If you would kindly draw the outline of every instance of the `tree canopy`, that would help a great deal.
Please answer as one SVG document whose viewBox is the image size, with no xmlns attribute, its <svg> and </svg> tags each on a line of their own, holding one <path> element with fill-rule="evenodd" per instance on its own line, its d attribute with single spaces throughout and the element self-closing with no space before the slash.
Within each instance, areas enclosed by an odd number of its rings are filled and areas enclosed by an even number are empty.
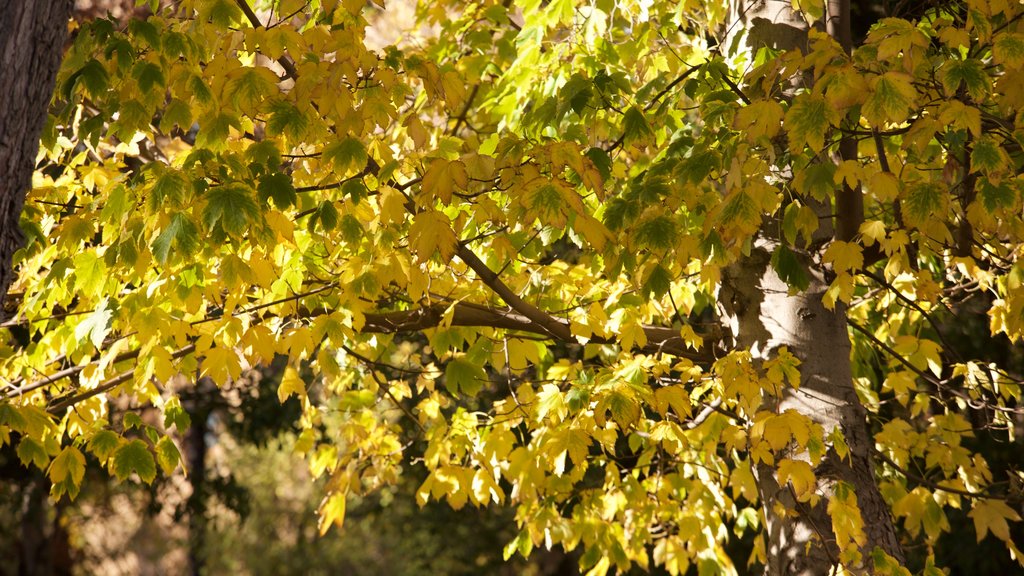
<svg viewBox="0 0 1024 576">
<path fill-rule="evenodd" d="M 598 0 L 446 1 L 418 5 L 415 28 L 398 36 L 379 23 L 394 6 L 357 0 L 182 0 L 139 20 L 72 23 L 20 224 L 27 240 L 17 253 L 0 346 L 0 445 L 13 444 L 23 464 L 47 471 L 53 499 L 77 496 L 90 457 L 119 479 L 151 483 L 157 475 L 185 473 L 178 445 L 189 424 L 179 382 L 230 383 L 250 367 L 287 360 L 277 393 L 302 403 L 297 451 L 306 455 L 312 476 L 329 478 L 318 516 L 321 533 L 344 524 L 347 498 L 394 484 L 413 466 L 426 471 L 416 501 L 514 508 L 518 531 L 505 556 L 555 546 L 581 551 L 580 568 L 596 576 L 637 566 L 681 574 L 737 573 L 765 564 L 770 573 L 941 574 L 935 548 L 957 510 L 973 519 L 977 540 L 994 539 L 1018 563 L 1023 478 L 1015 460 L 991 448 L 1001 442 L 1020 448 L 1024 318 L 1024 127 L 1024 6 L 997 0 L 939 3 L 910 16 L 881 18 L 854 46 L 845 3 L 795 0 L 768 14 L 753 3 Z M 149 422 L 131 411 L 111 422 L 112 403 L 155 406 L 164 418 Z"/>
</svg>

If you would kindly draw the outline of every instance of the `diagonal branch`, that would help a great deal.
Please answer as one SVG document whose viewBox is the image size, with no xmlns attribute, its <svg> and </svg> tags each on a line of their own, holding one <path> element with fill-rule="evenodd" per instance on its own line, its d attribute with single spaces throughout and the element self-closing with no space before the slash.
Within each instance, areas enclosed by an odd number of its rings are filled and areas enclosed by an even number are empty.
<svg viewBox="0 0 1024 576">
<path fill-rule="evenodd" d="M 543 329 L 545 333 L 559 340 L 569 340 L 573 338 L 567 323 L 559 320 L 522 299 L 516 294 L 473 252 L 465 244 L 460 244 L 456 254 L 477 274 L 479 278 L 512 308 Z"/>
<path fill-rule="evenodd" d="M 236 0 L 237 4 L 253 28 L 267 28 L 264 24 L 260 22 L 256 14 L 246 0 Z M 287 56 L 282 55 L 277 61 L 285 71 L 287 77 L 297 81 L 298 78 L 297 70 L 291 59 Z"/>
</svg>

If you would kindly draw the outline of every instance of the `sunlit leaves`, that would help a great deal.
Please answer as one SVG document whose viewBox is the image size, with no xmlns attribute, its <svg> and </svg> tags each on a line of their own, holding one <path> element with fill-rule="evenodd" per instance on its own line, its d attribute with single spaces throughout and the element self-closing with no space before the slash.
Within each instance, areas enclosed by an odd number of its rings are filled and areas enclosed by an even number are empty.
<svg viewBox="0 0 1024 576">
<path fill-rule="evenodd" d="M 1020 206 L 1015 125 L 1024 47 L 1009 7 L 967 4 L 962 16 L 939 11 L 919 22 L 883 18 L 850 55 L 822 32 L 813 32 L 807 52 L 763 50 L 733 62 L 686 39 L 723 23 L 722 6 L 698 4 L 528 2 L 512 17 L 499 5 L 452 10 L 441 3 L 423 8 L 440 34 L 370 51 L 364 43 L 365 2 L 316 3 L 278 23 L 282 6 L 270 2 L 266 29 L 247 21 L 234 1 L 205 2 L 184 21 L 169 12 L 116 29 L 109 23 L 79 29 L 44 141 L 43 164 L 26 206 L 25 222 L 35 224 L 31 248 L 19 256 L 17 321 L 28 322 L 31 343 L 0 360 L 5 382 L 92 362 L 74 380 L 0 403 L 0 443 L 15 442 L 20 460 L 50 472 L 56 494 L 77 490 L 84 452 L 122 478 L 181 473 L 175 437 L 160 437 L 135 412 L 112 430 L 103 420 L 105 394 L 55 425 L 35 403 L 66 397 L 130 368 L 137 372 L 118 392 L 161 408 L 164 426 L 181 435 L 191 423 L 175 388 L 179 373 L 243 384 L 243 369 L 282 355 L 291 361 L 276 384 L 277 399 L 303 405 L 298 452 L 308 454 L 312 473 L 329 477 L 320 529 L 343 522 L 347 496 L 390 485 L 408 461 L 422 462 L 429 474 L 416 498 L 459 506 L 501 503 L 517 507 L 522 530 L 507 550 L 575 544 L 594 573 L 654 562 L 674 574 L 727 568 L 726 539 L 760 529 L 758 478 L 771 472 L 801 504 L 825 498 L 839 559 L 851 570 L 868 567 L 864 522 L 852 485 L 817 481 L 826 446 L 851 465 L 864 445 L 846 446 L 841 427 L 823 431 L 813 415 L 766 406 L 801 386 L 800 356 L 767 339 L 748 351 L 741 344 L 772 335 L 726 332 L 722 309 L 743 306 L 777 322 L 782 311 L 722 290 L 737 264 L 754 263 L 783 282 L 770 298 L 813 298 L 849 317 L 878 341 L 853 331 L 854 386 L 882 432 L 874 438 L 879 451 L 938 485 L 983 491 L 994 473 L 958 440 L 969 425 L 943 412 L 994 402 L 992 432 L 1009 423 L 1017 393 L 987 360 L 949 375 L 954 349 L 932 340 L 947 308 L 960 312 L 961 282 L 989 303 L 990 327 L 1017 339 L 1024 330 L 1024 300 L 1014 263 Z M 944 494 L 877 462 L 884 493 L 912 546 L 946 531 Z M 864 218 L 848 242 L 829 238 L 845 211 L 835 199 L 842 186 L 863 195 Z M 1004 538 L 1017 513 L 964 498 L 980 533 Z M 494 271 L 493 277 L 466 269 L 470 249 Z M 931 397 L 931 378 L 966 395 Z M 754 533 L 754 559 L 769 555 L 764 532 Z M 823 1 L 793 3 L 807 15 L 820 18 Z M 876 565 L 896 571 L 896 562 L 880 554 Z M 796 305 L 799 323 L 817 315 Z"/>
<path fill-rule="evenodd" d="M 304 397 L 307 394 L 305 382 L 294 367 L 288 366 L 285 370 L 278 387 L 277 394 L 279 401 L 282 403 L 292 396 Z"/>
<path fill-rule="evenodd" d="M 86 340 L 90 341 L 95 348 L 100 348 L 110 329 L 110 321 L 113 315 L 113 311 L 108 308 L 108 298 L 102 298 L 94 311 L 84 318 L 75 328 L 75 336 L 80 342 Z"/>
<path fill-rule="evenodd" d="M 226 148 L 229 137 L 232 129 L 237 131 L 241 129 L 241 124 L 236 116 L 228 113 L 220 113 L 210 117 L 204 117 L 199 120 L 199 131 L 196 138 L 196 145 L 203 148 L 208 148 L 212 150 L 220 150 Z"/>
<path fill-rule="evenodd" d="M 460 392 L 472 396 L 477 394 L 487 380 L 487 375 L 479 364 L 463 356 L 457 356 L 448 362 L 445 368 L 445 385 L 452 394 Z"/>
<path fill-rule="evenodd" d="M 734 123 L 736 129 L 742 131 L 750 142 L 756 142 L 763 138 L 772 139 L 779 133 L 784 114 L 782 106 L 777 102 L 770 100 L 761 100 L 744 107 L 737 112 Z"/>
<path fill-rule="evenodd" d="M 264 99 L 276 92 L 276 83 L 279 79 L 268 68 L 260 66 L 242 67 L 232 72 L 225 86 L 225 95 L 234 106 L 242 113 L 251 115 L 255 113 Z"/>
</svg>

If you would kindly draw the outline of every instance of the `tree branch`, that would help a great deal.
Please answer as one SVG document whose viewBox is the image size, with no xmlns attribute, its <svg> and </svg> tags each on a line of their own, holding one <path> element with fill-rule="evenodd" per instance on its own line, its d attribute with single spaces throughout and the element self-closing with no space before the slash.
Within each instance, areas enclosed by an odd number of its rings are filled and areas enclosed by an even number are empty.
<svg viewBox="0 0 1024 576">
<path fill-rule="evenodd" d="M 259 20 L 257 16 L 246 0 L 236 0 L 237 4 L 253 28 L 266 28 Z M 282 55 L 277 61 L 285 71 L 286 77 L 296 81 L 298 77 L 297 70 L 293 62 L 286 56 Z"/>
</svg>

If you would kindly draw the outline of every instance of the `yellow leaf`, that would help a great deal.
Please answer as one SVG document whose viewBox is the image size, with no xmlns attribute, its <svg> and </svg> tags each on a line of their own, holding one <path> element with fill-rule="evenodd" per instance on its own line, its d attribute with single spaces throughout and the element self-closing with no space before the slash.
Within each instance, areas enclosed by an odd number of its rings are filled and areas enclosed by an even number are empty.
<svg viewBox="0 0 1024 576">
<path fill-rule="evenodd" d="M 666 386 L 656 389 L 654 394 L 655 400 L 654 405 L 657 412 L 663 416 L 666 416 L 670 407 L 681 419 L 690 416 L 691 410 L 689 394 L 683 386 L 678 384 Z"/>
<path fill-rule="evenodd" d="M 221 347 L 214 347 L 207 351 L 205 358 L 202 363 L 202 368 L 201 375 L 210 377 L 218 386 L 223 385 L 240 377 L 242 370 L 238 355 L 234 349 Z"/>
<path fill-rule="evenodd" d="M 979 543 L 989 531 L 998 538 L 1004 541 L 1009 541 L 1010 536 L 1009 531 L 1008 521 L 1020 521 L 1021 518 L 1018 513 L 1007 505 L 1004 501 L 996 499 L 976 499 L 969 515 L 974 521 Z"/>
<path fill-rule="evenodd" d="M 407 132 L 417 149 L 422 150 L 429 144 L 430 139 L 429 135 L 422 122 L 417 115 L 413 114 L 406 120 L 405 125 Z"/>
<path fill-rule="evenodd" d="M 743 132 L 748 142 L 753 143 L 763 138 L 772 139 L 779 133 L 784 115 L 784 111 L 779 103 L 773 100 L 758 100 L 738 110 L 734 122 L 734 129 Z"/>
<path fill-rule="evenodd" d="M 406 210 L 405 205 L 406 199 L 404 195 L 396 189 L 389 186 L 382 186 L 379 190 L 378 200 L 379 204 L 381 222 L 387 224 L 401 223 L 405 219 Z"/>
<path fill-rule="evenodd" d="M 423 177 L 422 186 L 423 192 L 431 198 L 440 200 L 443 204 L 450 204 L 455 189 L 466 190 L 468 183 L 468 175 L 466 165 L 460 161 L 450 161 L 442 159 L 435 159 L 430 165 Z"/>
<path fill-rule="evenodd" d="M 435 211 L 426 211 L 416 215 L 409 230 L 409 240 L 410 246 L 417 255 L 418 262 L 425 262 L 436 252 L 440 254 L 442 260 L 445 264 L 450 261 L 455 253 L 458 241 L 454 232 L 451 227 L 450 219 L 445 214 Z"/>
<path fill-rule="evenodd" d="M 277 391 L 279 402 L 283 402 L 293 395 L 303 398 L 306 396 L 306 390 L 305 383 L 295 368 L 291 366 L 286 367 Z"/>
<path fill-rule="evenodd" d="M 870 246 L 876 242 L 886 237 L 886 231 L 884 222 L 877 220 L 865 220 L 860 226 L 859 231 L 865 246 Z"/>
<path fill-rule="evenodd" d="M 633 349 L 634 347 L 643 348 L 647 343 L 647 337 L 641 324 L 636 321 L 628 321 L 620 328 L 620 343 L 623 350 L 626 351 Z"/>
<path fill-rule="evenodd" d="M 344 493 L 336 492 L 328 495 L 322 502 L 319 508 L 319 517 L 318 527 L 321 536 L 325 535 L 330 528 L 336 525 L 339 529 L 343 527 L 346 510 L 346 497 Z"/>
<path fill-rule="evenodd" d="M 784 485 L 788 482 L 792 484 L 794 493 L 798 501 L 805 502 L 811 499 L 814 494 L 814 489 L 816 485 L 816 481 L 814 473 L 809 463 L 801 460 L 783 459 L 778 462 L 778 479 L 780 485 Z"/>
<path fill-rule="evenodd" d="M 858 244 L 836 240 L 831 243 L 824 253 L 823 258 L 826 262 L 831 263 L 837 272 L 850 271 L 855 271 L 859 269 L 863 266 L 863 258 L 862 249 Z"/>
</svg>

